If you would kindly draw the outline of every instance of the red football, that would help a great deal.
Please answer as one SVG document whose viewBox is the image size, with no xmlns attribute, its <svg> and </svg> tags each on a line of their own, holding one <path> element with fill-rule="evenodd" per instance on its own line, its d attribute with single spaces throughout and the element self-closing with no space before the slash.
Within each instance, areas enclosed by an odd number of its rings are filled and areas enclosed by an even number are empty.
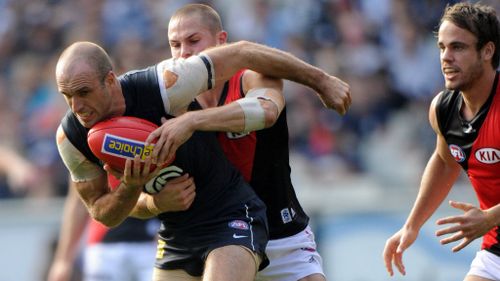
<svg viewBox="0 0 500 281">
<path fill-rule="evenodd" d="M 152 131 L 159 127 L 155 124 L 143 119 L 127 116 L 116 117 L 97 123 L 89 130 L 87 138 L 88 143 L 91 150 L 95 156 L 105 163 L 109 164 L 113 168 L 120 171 L 124 170 L 126 159 L 134 159 L 134 155 L 139 155 L 144 162 L 146 157 L 150 155 L 154 146 L 152 145 L 145 147 L 144 142 Z M 155 168 L 153 164 L 151 170 Z"/>
</svg>

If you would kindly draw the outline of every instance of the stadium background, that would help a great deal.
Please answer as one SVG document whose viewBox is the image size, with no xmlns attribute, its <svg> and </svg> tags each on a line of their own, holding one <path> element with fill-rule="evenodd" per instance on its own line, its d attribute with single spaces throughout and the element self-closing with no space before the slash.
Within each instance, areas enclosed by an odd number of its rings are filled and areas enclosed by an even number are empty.
<svg viewBox="0 0 500 281">
<path fill-rule="evenodd" d="M 439 55 L 433 32 L 446 3 L 457 1 L 421 0 L 261 0 L 254 1 L 214 0 L 205 2 L 219 10 L 230 41 L 242 39 L 259 42 L 282 49 L 318 66 L 350 83 L 353 103 L 349 113 L 342 118 L 332 111 L 327 111 L 309 89 L 290 82 L 285 83 L 289 123 L 293 180 L 300 198 L 311 216 L 329 279 L 341 281 L 374 281 L 389 280 L 384 268 L 381 255 L 385 240 L 401 226 L 414 200 L 422 170 L 434 146 L 435 138 L 427 121 L 428 103 L 443 85 L 439 64 Z M 0 281 L 23 280 L 43 280 L 57 235 L 66 188 L 67 172 L 59 160 L 53 134 L 67 106 L 55 88 L 54 65 L 58 55 L 65 46 L 77 40 L 94 41 L 104 46 L 114 60 L 117 72 L 143 67 L 169 57 L 166 27 L 170 14 L 190 0 L 43 0 L 0 0 L 0 144 L 28 159 L 36 168 L 36 182 L 26 189 L 15 189 L 0 172 Z M 416 244 L 405 255 L 407 278 L 396 276 L 391 280 L 460 281 L 479 245 L 478 240 L 458 254 L 451 254 L 451 246 L 441 246 L 433 234 L 437 228 L 433 223 L 437 217 L 457 213 L 444 205 L 425 226 Z M 467 181 L 463 177 L 448 197 L 475 203 L 475 198 Z M 494 5 L 500 12 L 500 2 L 492 0 L 482 2 Z"/>
</svg>

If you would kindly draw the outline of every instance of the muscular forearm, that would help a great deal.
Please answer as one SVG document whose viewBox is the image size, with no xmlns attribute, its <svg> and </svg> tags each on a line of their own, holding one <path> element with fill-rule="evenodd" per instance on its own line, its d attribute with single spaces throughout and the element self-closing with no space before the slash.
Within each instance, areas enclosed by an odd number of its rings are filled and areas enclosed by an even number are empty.
<svg viewBox="0 0 500 281">
<path fill-rule="evenodd" d="M 239 132 L 243 131 L 245 123 L 245 116 L 240 106 L 236 103 L 232 103 L 222 107 L 210 108 L 198 111 L 188 112 L 186 118 L 191 121 L 192 131 L 198 130 L 201 131 L 214 131 L 235 132 Z"/>
<path fill-rule="evenodd" d="M 431 157 L 423 175 L 419 193 L 413 208 L 407 221 L 405 227 L 413 229 L 418 231 L 421 227 L 430 217 L 444 200 L 451 189 L 461 170 L 456 167 L 447 165 L 435 152 Z"/>
<path fill-rule="evenodd" d="M 129 216 L 137 201 L 142 190 L 142 188 L 134 187 L 127 187 L 122 181 L 117 188 L 113 190 L 98 196 L 96 200 L 91 202 L 87 201 L 87 206 L 92 217 L 96 220 L 109 227 L 113 227 L 118 225 Z"/>
<path fill-rule="evenodd" d="M 195 111 L 185 113 L 186 116 L 176 117 L 179 118 L 185 118 L 187 124 L 192 132 L 197 131 L 207 131 L 230 132 L 240 133 L 245 131 L 245 125 L 246 119 L 245 114 L 240 104 L 234 102 L 224 106 Z M 253 130 L 260 130 L 273 126 L 279 116 L 279 112 L 276 105 L 272 101 L 266 100 L 259 101 L 262 111 L 262 116 L 263 122 L 253 126 Z"/>
<path fill-rule="evenodd" d="M 268 47 L 263 45 L 245 41 L 241 41 L 220 47 L 203 52 L 209 56 L 214 64 L 215 72 L 215 77 L 217 81 L 227 81 L 238 69 L 246 68 L 265 75 L 290 80 L 307 86 L 318 92 L 323 92 L 322 85 L 318 84 L 318 81 L 322 81 L 327 74 L 322 70 L 305 62 L 290 54 L 278 49 Z"/>
</svg>

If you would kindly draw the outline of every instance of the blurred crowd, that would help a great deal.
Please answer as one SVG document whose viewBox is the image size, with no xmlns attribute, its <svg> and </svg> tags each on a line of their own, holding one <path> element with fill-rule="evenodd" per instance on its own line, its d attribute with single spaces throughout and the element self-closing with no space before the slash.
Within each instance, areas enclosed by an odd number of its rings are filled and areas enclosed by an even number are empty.
<svg viewBox="0 0 500 281">
<path fill-rule="evenodd" d="M 247 40 L 263 43 L 289 52 L 350 83 L 353 103 L 349 113 L 343 117 L 325 109 L 310 89 L 290 82 L 285 84 L 290 142 L 294 157 L 307 163 L 308 170 L 295 172 L 313 173 L 317 177 L 332 177 L 373 175 L 389 184 L 397 184 L 407 179 L 419 176 L 435 140 L 427 120 L 428 103 L 441 89 L 443 85 L 434 33 L 445 4 L 458 1 L 430 0 L 218 0 L 208 1 L 160 0 L 0 0 L 0 148 L 3 158 L 0 163 L 0 198 L 18 198 L 63 196 L 66 192 L 67 172 L 59 158 L 55 144 L 55 131 L 67 106 L 55 87 L 54 66 L 60 52 L 71 43 L 80 40 L 92 41 L 100 44 L 111 54 L 117 74 L 150 65 L 170 56 L 167 38 L 167 26 L 170 15 L 184 4 L 195 2 L 209 4 L 219 11 L 230 41 Z M 481 1 L 495 6 L 500 12 L 499 1 Z"/>
</svg>

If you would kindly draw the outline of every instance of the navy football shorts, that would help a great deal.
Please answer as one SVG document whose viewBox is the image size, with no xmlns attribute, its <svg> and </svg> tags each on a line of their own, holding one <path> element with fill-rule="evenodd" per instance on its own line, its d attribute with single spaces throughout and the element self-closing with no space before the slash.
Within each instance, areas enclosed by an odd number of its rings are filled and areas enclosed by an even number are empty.
<svg viewBox="0 0 500 281">
<path fill-rule="evenodd" d="M 237 245 L 245 247 L 249 249 L 261 257 L 261 262 L 259 270 L 265 268 L 269 263 L 265 250 L 268 240 L 268 230 L 265 205 L 260 199 L 256 198 L 234 207 L 234 210 L 227 215 L 215 217 L 214 220 L 209 222 L 205 221 L 197 226 L 189 227 L 190 231 L 178 231 L 172 230 L 168 231 L 169 237 L 160 237 L 158 241 L 158 246 L 155 267 L 162 269 L 181 269 L 193 276 L 201 276 L 203 273 L 205 260 L 210 252 L 214 249 L 230 245 Z"/>
</svg>

